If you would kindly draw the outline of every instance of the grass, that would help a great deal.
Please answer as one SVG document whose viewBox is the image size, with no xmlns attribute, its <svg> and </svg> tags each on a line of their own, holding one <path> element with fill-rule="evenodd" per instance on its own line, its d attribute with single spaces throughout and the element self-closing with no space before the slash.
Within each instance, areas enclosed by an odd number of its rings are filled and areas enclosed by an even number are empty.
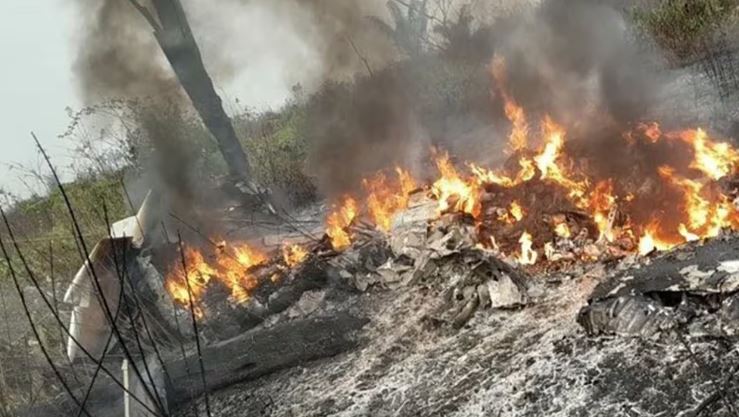
<svg viewBox="0 0 739 417">
<path fill-rule="evenodd" d="M 489 99 L 488 75 L 485 66 L 492 52 L 484 48 L 492 35 L 483 29 L 475 29 L 470 15 L 460 14 L 459 21 L 438 34 L 444 39 L 439 52 L 422 54 L 384 70 L 376 69 L 374 79 L 360 77 L 352 82 L 328 84 L 314 97 L 297 99 L 276 112 L 255 114 L 244 111 L 233 117 L 235 127 L 253 167 L 255 179 L 297 205 L 313 201 L 319 197 L 314 179 L 306 174 L 305 165 L 313 145 L 328 136 L 342 144 L 361 139 L 354 137 L 358 115 L 367 114 L 364 99 L 377 91 L 393 93 L 393 89 L 380 90 L 382 79 L 413 81 L 401 107 L 410 106 L 423 127 L 443 138 L 453 120 L 472 116 L 486 121 L 488 107 L 479 105 Z M 207 182 L 226 174 L 226 166 L 214 140 L 195 115 L 178 107 L 143 101 L 117 101 L 82 110 L 73 116 L 70 129 L 62 137 L 75 142 L 81 165 L 94 167 L 66 186 L 89 246 L 107 234 L 101 202 L 105 200 L 112 222 L 131 214 L 120 184 L 124 174 L 144 172 L 155 163 L 153 134 L 166 139 L 187 161 L 187 172 L 196 173 L 199 181 Z M 9 215 L 22 247 L 46 287 L 51 288 L 51 251 L 56 288 L 64 290 L 82 263 L 64 202 L 58 190 L 17 202 L 10 210 Z M 736 23 L 738 0 L 658 0 L 651 6 L 633 10 L 632 17 L 642 32 L 678 60 L 693 59 L 716 32 L 729 29 Z M 17 339 L 11 352 L 2 350 L 11 340 L 0 341 L 0 395 L 7 394 L 6 401 L 0 396 L 0 416 L 4 416 L 3 404 L 28 402 L 33 391 L 41 386 L 44 374 L 28 371 L 28 362 L 39 359 L 26 339 Z M 51 346 L 61 346 L 62 338 L 50 320 L 40 320 L 45 342 Z M 127 127 L 123 135 L 93 126 L 98 117 L 111 118 L 117 125 Z M 7 291 L 7 299 L 14 298 L 7 281 L 6 265 L 0 262 L 0 291 Z M 24 332 L 27 326 L 15 311 L 10 319 Z M 326 125 L 327 115 L 336 117 L 333 125 Z M 61 349 L 56 349 L 57 360 L 64 364 Z M 32 349 L 30 358 L 16 353 Z M 383 95 L 377 101 L 383 105 L 389 100 Z"/>
<path fill-rule="evenodd" d="M 664 49 L 672 54 L 674 58 L 681 60 L 693 58 L 705 45 L 718 30 L 736 24 L 738 0 L 660 0 L 654 7 L 642 7 L 634 9 L 633 18 L 639 28 L 650 36 Z"/>
</svg>

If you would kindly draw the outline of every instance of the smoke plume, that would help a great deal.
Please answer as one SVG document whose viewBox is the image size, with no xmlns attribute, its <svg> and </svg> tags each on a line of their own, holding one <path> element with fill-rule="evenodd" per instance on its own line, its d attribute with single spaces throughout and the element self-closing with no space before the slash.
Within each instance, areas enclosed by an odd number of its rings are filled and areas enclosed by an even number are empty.
<svg viewBox="0 0 739 417">
<path fill-rule="evenodd" d="M 90 104 L 113 97 L 127 98 L 171 94 L 177 91 L 177 83 L 173 73 L 167 67 L 162 54 L 148 24 L 127 1 L 111 0 L 76 0 L 82 21 L 79 26 L 77 56 L 74 66 L 76 77 L 83 100 Z"/>
<path fill-rule="evenodd" d="M 278 0 L 224 0 L 216 4 L 182 0 L 183 4 L 211 75 L 217 84 L 224 86 L 243 73 L 251 74 L 250 84 L 259 84 L 274 77 L 283 89 L 282 97 L 295 82 L 317 87 L 327 79 L 347 79 L 365 67 L 364 60 L 378 69 L 390 62 L 397 55 L 392 43 L 381 35 L 368 18 L 385 16 L 385 2 L 381 0 Z M 81 18 L 75 71 L 83 99 L 94 101 L 111 97 L 159 96 L 178 92 L 178 85 L 159 48 L 149 25 L 128 0 L 76 0 Z M 241 97 L 247 104 L 252 97 Z"/>
<path fill-rule="evenodd" d="M 206 66 L 216 85 L 237 88 L 221 91 L 227 106 L 230 97 L 237 97 L 248 106 L 278 105 L 289 97 L 293 85 L 300 84 L 303 91 L 312 92 L 331 80 L 349 80 L 358 72 L 379 70 L 396 57 L 396 51 L 391 41 L 380 33 L 369 17 L 380 18 L 386 12 L 384 0 L 224 0 L 215 4 L 184 0 L 183 4 Z M 81 94 L 86 102 L 93 103 L 112 98 L 149 98 L 149 103 L 138 122 L 156 149 L 153 180 L 147 174 L 147 181 L 161 185 L 179 201 L 189 201 L 197 194 L 191 173 L 193 157 L 182 148 L 173 147 L 171 135 L 161 126 L 174 107 L 187 113 L 191 107 L 157 43 L 150 25 L 127 0 L 76 0 L 83 20 L 80 26 L 78 53 L 75 68 Z"/>
</svg>

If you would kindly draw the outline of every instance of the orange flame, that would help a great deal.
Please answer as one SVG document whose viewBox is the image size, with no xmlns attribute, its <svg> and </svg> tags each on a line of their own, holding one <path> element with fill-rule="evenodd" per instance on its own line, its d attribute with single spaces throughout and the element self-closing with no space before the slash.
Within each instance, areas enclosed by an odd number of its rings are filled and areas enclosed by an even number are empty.
<svg viewBox="0 0 739 417">
<path fill-rule="evenodd" d="M 613 194 L 613 182 L 608 180 L 598 182 L 591 194 L 589 205 L 593 213 L 593 219 L 599 231 L 599 239 L 604 239 L 609 242 L 613 242 L 615 238 L 614 232 L 611 227 L 612 226 L 610 218 L 615 205 L 616 199 Z"/>
<path fill-rule="evenodd" d="M 545 143 L 543 148 L 539 154 L 533 159 L 541 174 L 541 179 L 548 179 L 566 188 L 569 192 L 569 196 L 577 201 L 581 204 L 587 189 L 587 183 L 575 181 L 567 176 L 567 169 L 560 165 L 563 158 L 563 150 L 565 134 L 564 128 L 553 121 L 549 116 L 545 116 L 542 129 Z"/>
<path fill-rule="evenodd" d="M 570 229 L 566 223 L 560 223 L 555 226 L 554 231 L 557 236 L 561 237 L 566 239 L 571 237 L 571 233 Z"/>
<path fill-rule="evenodd" d="M 356 200 L 349 196 L 345 196 L 342 201 L 341 205 L 333 210 L 326 219 L 327 228 L 326 233 L 329 237 L 333 248 L 336 250 L 343 250 L 351 244 L 351 238 L 347 229 L 356 217 L 358 213 L 358 206 Z"/>
<path fill-rule="evenodd" d="M 475 184 L 462 178 L 451 162 L 447 153 L 442 153 L 436 157 L 436 164 L 441 176 L 431 187 L 432 194 L 436 197 L 439 202 L 439 212 L 456 211 L 465 212 L 475 216 L 479 211 L 479 190 Z"/>
<path fill-rule="evenodd" d="M 523 218 L 525 213 L 524 210 L 517 201 L 513 201 L 510 206 L 509 211 L 511 215 L 515 220 L 516 221 L 521 221 Z"/>
<path fill-rule="evenodd" d="M 265 255 L 246 244 L 229 245 L 222 241 L 218 248 L 218 267 L 222 281 L 231 291 L 231 300 L 237 303 L 243 303 L 249 299 L 251 291 L 257 287 L 258 283 L 254 277 L 248 273 L 249 269 L 257 265 L 264 263 L 267 259 Z"/>
<path fill-rule="evenodd" d="M 668 241 L 657 237 L 659 230 L 659 224 L 657 221 L 653 221 L 646 227 L 642 236 L 640 237 L 638 245 L 638 253 L 641 255 L 647 255 L 655 250 L 659 251 L 663 251 L 671 249 L 678 245 L 681 242 Z"/>
<path fill-rule="evenodd" d="M 394 184 L 388 181 L 384 173 L 380 172 L 372 178 L 363 180 L 363 186 L 368 195 L 366 202 L 370 217 L 378 229 L 386 232 L 390 231 L 393 215 L 399 211 L 407 207 L 409 193 L 418 188 L 410 173 L 398 167 L 396 168 L 397 180 Z"/>
<path fill-rule="evenodd" d="M 282 246 L 283 259 L 286 265 L 290 267 L 294 267 L 298 265 L 304 261 L 308 257 L 308 253 L 307 249 L 300 245 L 296 244 L 286 244 Z"/>
<path fill-rule="evenodd" d="M 713 180 L 717 180 L 733 172 L 736 165 L 739 161 L 739 151 L 736 150 L 727 143 L 721 142 L 717 143 L 711 140 L 703 129 L 699 129 L 682 131 L 677 134 L 682 140 L 692 145 L 694 152 L 694 159 L 689 167 L 699 170 Z"/>
<path fill-rule="evenodd" d="M 207 286 L 211 279 L 218 276 L 218 272 L 207 263 L 200 252 L 191 248 L 185 248 L 184 255 L 187 272 L 185 275 L 183 266 L 181 262 L 175 262 L 175 268 L 168 275 L 165 281 L 165 288 L 175 301 L 184 306 L 190 306 L 190 295 L 192 296 L 193 304 L 193 310 L 198 318 L 202 318 L 203 314 L 199 301 Z"/>
<path fill-rule="evenodd" d="M 504 101 L 504 109 L 506 116 L 512 124 L 512 130 L 509 137 L 509 146 L 511 151 L 518 151 L 526 148 L 528 144 L 528 126 L 524 110 L 512 98 L 506 90 L 506 83 L 507 79 L 504 59 L 499 56 L 494 56 L 492 64 L 492 73 L 502 97 Z"/>
<path fill-rule="evenodd" d="M 231 245 L 221 242 L 217 248 L 214 262 L 207 261 L 202 253 L 195 249 L 186 247 L 184 253 L 185 263 L 187 267 L 187 274 L 183 274 L 183 267 L 177 262 L 175 268 L 166 276 L 165 287 L 174 300 L 184 306 L 189 306 L 188 281 L 193 301 L 193 308 L 198 318 L 203 318 L 203 313 L 200 301 L 206 289 L 212 280 L 216 280 L 224 284 L 231 292 L 231 300 L 236 303 L 242 303 L 248 300 L 251 292 L 258 284 L 253 276 L 248 273 L 249 269 L 266 261 L 266 256 L 245 244 Z"/>
</svg>

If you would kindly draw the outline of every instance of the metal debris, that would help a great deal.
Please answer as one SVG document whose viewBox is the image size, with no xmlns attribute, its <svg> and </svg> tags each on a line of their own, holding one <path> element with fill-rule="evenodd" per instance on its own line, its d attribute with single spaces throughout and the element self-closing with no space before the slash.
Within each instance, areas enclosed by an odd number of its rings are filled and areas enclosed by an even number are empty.
<svg viewBox="0 0 739 417">
<path fill-rule="evenodd" d="M 579 312 L 578 321 L 590 335 L 605 334 L 632 335 L 647 338 L 657 338 L 679 328 L 694 336 L 709 336 L 721 337 L 739 333 L 739 277 L 738 243 L 734 240 L 715 239 L 704 244 L 694 243 L 652 259 L 646 264 L 631 265 L 625 269 L 617 270 L 594 290 L 588 305 Z"/>
<path fill-rule="evenodd" d="M 496 252 L 477 246 L 476 231 L 471 218 L 462 213 L 450 213 L 438 216 L 436 202 L 423 196 L 416 195 L 409 208 L 395 216 L 390 233 L 356 244 L 329 262 L 339 270 L 339 275 L 346 278 L 360 291 L 365 291 L 375 286 L 392 289 L 413 285 L 438 286 L 446 296 L 448 321 L 456 327 L 464 325 L 479 308 L 514 308 L 526 305 L 529 301 L 526 285 L 526 274 L 496 257 Z"/>
</svg>

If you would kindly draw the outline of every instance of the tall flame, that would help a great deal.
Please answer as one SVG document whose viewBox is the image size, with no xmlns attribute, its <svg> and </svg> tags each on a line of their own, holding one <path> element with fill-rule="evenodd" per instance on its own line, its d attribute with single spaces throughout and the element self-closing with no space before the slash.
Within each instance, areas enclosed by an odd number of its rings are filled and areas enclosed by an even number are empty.
<svg viewBox="0 0 739 417">
<path fill-rule="evenodd" d="M 338 207 L 334 206 L 334 210 L 329 214 L 326 220 L 326 224 L 327 228 L 326 233 L 329 237 L 333 248 L 336 250 L 343 250 L 351 244 L 351 237 L 347 229 L 356 217 L 358 213 L 358 206 L 356 200 L 349 196 L 345 196 Z"/>
<path fill-rule="evenodd" d="M 679 134 L 680 138 L 686 142 L 692 145 L 695 155 L 690 167 L 701 171 L 713 180 L 717 180 L 733 172 L 734 168 L 739 161 L 739 151 L 735 150 L 727 143 L 717 143 L 712 141 L 704 130 L 699 128 L 695 130 L 688 130 L 684 131 Z"/>
<path fill-rule="evenodd" d="M 609 180 L 604 180 L 597 183 L 590 196 L 589 205 L 593 213 L 593 219 L 599 231 L 599 240 L 604 239 L 609 242 L 613 242 L 615 238 L 614 231 L 612 228 L 612 221 L 611 217 L 615 208 L 616 197 L 613 194 L 613 183 Z"/>
<path fill-rule="evenodd" d="M 436 165 L 440 173 L 440 177 L 431 187 L 432 192 L 439 202 L 439 212 L 454 211 L 460 211 L 475 215 L 479 212 L 479 190 L 473 182 L 467 181 L 461 176 L 451 162 L 447 153 L 444 152 L 437 155 L 436 161 Z"/>
<path fill-rule="evenodd" d="M 512 124 L 512 129 L 509 138 L 509 147 L 511 151 L 516 151 L 526 149 L 528 145 L 528 125 L 525 113 L 522 107 L 517 104 L 507 91 L 506 87 L 507 79 L 504 59 L 499 56 L 494 56 L 492 64 L 492 73 L 504 102 L 504 109 L 506 116 Z"/>
<path fill-rule="evenodd" d="M 417 186 L 415 181 L 409 172 L 408 172 L 397 166 L 396 170 L 397 178 L 394 182 L 387 179 L 383 172 L 377 173 L 374 177 L 363 180 L 364 189 L 367 194 L 366 203 L 369 214 L 377 228 L 386 232 L 390 230 L 393 215 L 400 210 L 406 208 L 408 201 L 408 196 Z"/>
<path fill-rule="evenodd" d="M 562 166 L 565 132 L 564 128 L 553 121 L 549 116 L 545 116 L 542 128 L 545 142 L 542 151 L 533 159 L 541 174 L 541 179 L 548 179 L 562 186 L 568 190 L 571 197 L 577 200 L 581 205 L 586 192 L 587 186 L 587 182 L 579 182 L 572 179 L 567 175 L 567 169 Z"/>
<path fill-rule="evenodd" d="M 176 262 L 173 271 L 170 272 L 165 282 L 165 288 L 175 301 L 184 306 L 190 306 L 190 296 L 192 296 L 193 304 L 193 311 L 199 319 L 204 315 L 202 309 L 198 302 L 211 279 L 218 276 L 218 272 L 206 262 L 202 254 L 197 250 L 190 248 L 185 248 L 183 256 L 186 267 L 186 274 L 182 262 Z"/>
</svg>

